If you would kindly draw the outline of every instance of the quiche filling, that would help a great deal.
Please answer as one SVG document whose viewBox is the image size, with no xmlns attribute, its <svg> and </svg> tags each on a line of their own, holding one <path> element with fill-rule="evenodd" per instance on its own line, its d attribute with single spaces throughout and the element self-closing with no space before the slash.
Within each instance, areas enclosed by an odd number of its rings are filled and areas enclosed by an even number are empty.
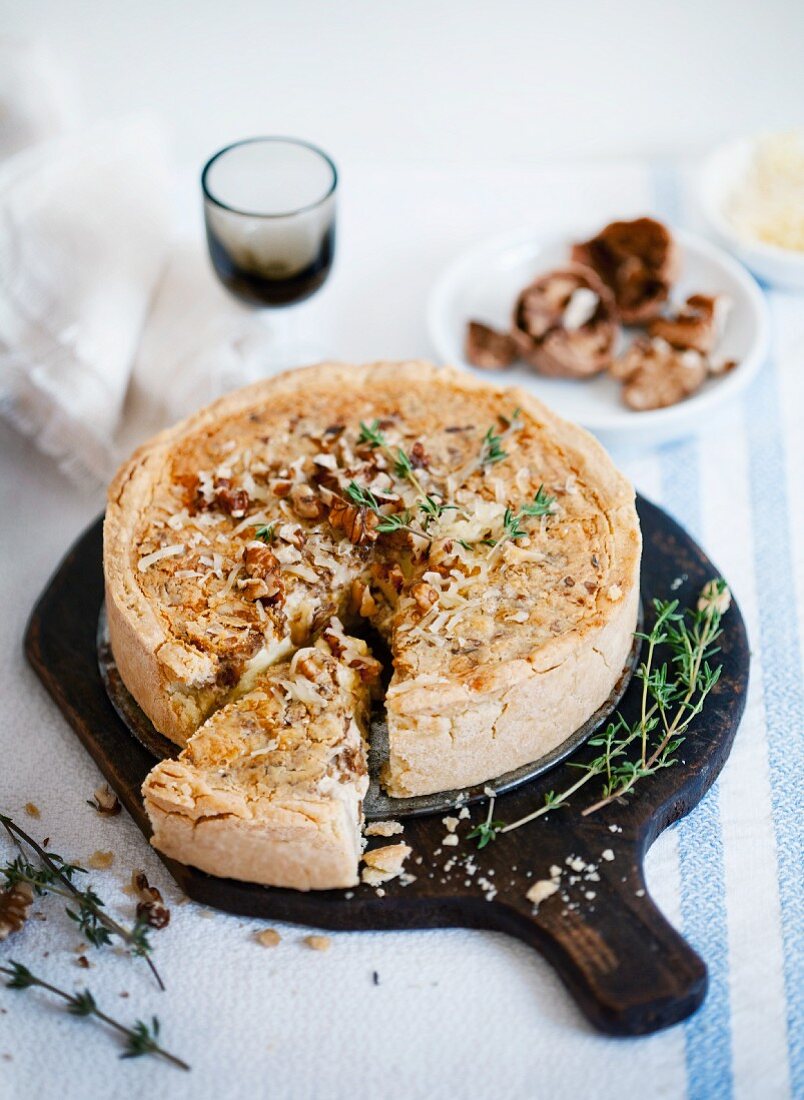
<svg viewBox="0 0 804 1100">
<path fill-rule="evenodd" d="M 632 491 L 597 443 L 526 395 L 422 364 L 378 364 L 363 368 L 323 365 L 272 379 L 228 397 L 147 445 L 122 469 L 111 489 L 105 536 L 107 595 L 113 649 L 124 680 L 158 729 L 186 748 L 179 761 L 160 764 L 144 787 L 159 846 L 169 814 L 187 826 L 169 853 L 214 871 L 249 878 L 241 859 L 220 871 L 217 854 L 199 856 L 199 821 L 231 812 L 275 848 L 263 813 L 301 805 L 314 789 L 329 813 L 335 803 L 357 833 L 365 772 L 363 734 L 374 665 L 365 644 L 349 634 L 365 620 L 387 641 L 394 667 L 385 699 L 390 749 L 384 782 L 392 795 L 422 794 L 485 781 L 536 758 L 564 739 L 605 700 L 623 669 L 636 619 L 640 541 Z M 343 770 L 350 796 L 331 794 L 333 760 L 342 760 L 348 743 L 361 767 Z M 293 885 L 287 876 L 266 870 L 258 880 Z"/>
</svg>

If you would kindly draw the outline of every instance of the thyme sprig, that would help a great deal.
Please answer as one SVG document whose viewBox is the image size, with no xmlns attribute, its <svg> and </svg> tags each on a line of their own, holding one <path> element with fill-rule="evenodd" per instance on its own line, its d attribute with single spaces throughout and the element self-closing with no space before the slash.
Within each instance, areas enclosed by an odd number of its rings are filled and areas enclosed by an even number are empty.
<svg viewBox="0 0 804 1100">
<path fill-rule="evenodd" d="M 489 790 L 489 804 L 486 818 L 472 829 L 467 835 L 467 839 L 478 839 L 477 847 L 481 850 L 496 837 L 501 830 L 504 823 L 493 819 L 493 815 L 496 799 L 496 792 Z"/>
<path fill-rule="evenodd" d="M 415 509 L 406 509 L 397 513 L 386 513 L 382 511 L 382 506 L 370 489 L 352 480 L 345 491 L 350 502 L 375 514 L 380 521 L 374 528 L 379 534 L 406 531 L 428 542 L 433 542 L 428 530 L 431 523 L 438 520 L 447 511 L 460 510 L 457 505 L 447 503 L 435 495 L 427 494 L 422 501 L 418 501 Z M 420 526 L 413 526 L 416 521 Z"/>
<path fill-rule="evenodd" d="M 521 410 L 516 407 L 510 417 L 500 417 L 506 426 L 502 433 L 497 432 L 495 426 L 489 427 L 483 438 L 478 462 L 481 469 L 494 465 L 506 459 L 509 455 L 502 446 L 505 441 L 522 427 L 520 416 Z"/>
<path fill-rule="evenodd" d="M 67 906 L 66 911 L 88 941 L 98 947 L 111 943 L 114 936 L 122 940 L 135 955 L 144 957 L 160 988 L 165 989 L 163 981 L 150 956 L 152 948 L 148 938 L 147 922 L 138 919 L 131 928 L 126 928 L 105 912 L 103 901 L 91 886 L 81 890 L 73 881 L 76 875 L 85 874 L 85 869 L 76 863 L 69 863 L 60 855 L 47 851 L 7 815 L 0 814 L 0 823 L 20 850 L 20 855 L 0 869 L 8 887 L 20 882 L 28 882 L 38 895 L 49 893 L 61 896 L 74 903 L 74 908 Z M 23 844 L 33 851 L 41 862 L 39 867 L 29 859 L 22 848 Z"/>
<path fill-rule="evenodd" d="M 497 835 L 512 831 L 568 804 L 571 797 L 592 780 L 602 778 L 600 797 L 581 811 L 582 816 L 591 815 L 613 802 L 630 796 L 638 782 L 678 763 L 678 750 L 684 741 L 690 724 L 701 713 L 706 699 L 721 677 L 722 665 L 712 666 L 711 659 L 720 651 L 716 643 L 722 633 L 721 621 L 730 604 L 730 594 L 725 581 L 719 577 L 704 586 L 695 609 L 680 610 L 678 600 L 653 600 L 655 618 L 650 632 L 636 634 L 646 645 L 645 657 L 635 674 L 642 683 L 640 714 L 631 724 L 618 712 L 601 734 L 590 740 L 589 745 L 601 751 L 588 763 L 569 763 L 583 774 L 562 792 L 548 791 L 541 806 L 518 820 L 505 824 L 491 822 L 491 807 L 486 826 L 495 827 L 493 836 L 488 836 L 489 827 L 479 826 L 468 835 L 481 837 L 481 848 Z M 657 666 L 656 655 L 659 646 L 666 646 L 670 659 Z"/>
<path fill-rule="evenodd" d="M 373 449 L 379 449 L 391 463 L 395 474 L 400 479 L 410 481 L 420 498 L 428 496 L 415 472 L 410 458 L 401 446 L 393 449 L 380 429 L 380 421 L 376 418 L 370 425 L 360 420 L 360 432 L 358 436 L 358 444 L 366 444 Z"/>
<path fill-rule="evenodd" d="M 344 491 L 350 502 L 373 513 L 380 520 L 373 529 L 380 534 L 391 534 L 401 531 L 407 531 L 419 538 L 425 539 L 428 543 L 433 541 L 421 527 L 413 527 L 411 510 L 405 510 L 398 513 L 386 513 L 382 511 L 382 506 L 370 489 L 352 480 Z"/>
<path fill-rule="evenodd" d="M 274 523 L 258 525 L 255 529 L 254 538 L 268 544 L 272 542 L 274 538 Z"/>
<path fill-rule="evenodd" d="M 503 544 L 525 537 L 529 532 L 521 525 L 525 519 L 531 517 L 541 517 L 550 514 L 557 499 L 547 494 L 542 483 L 537 491 L 531 503 L 523 504 L 515 513 L 510 507 L 506 507 L 503 517 L 503 530 L 501 535 L 496 541 L 492 542 L 489 557 L 496 553 Z"/>
<path fill-rule="evenodd" d="M 80 1017 L 93 1017 L 106 1024 L 124 1037 L 126 1045 L 120 1058 L 131 1058 L 149 1055 L 160 1057 L 183 1070 L 189 1071 L 191 1066 L 162 1047 L 159 1042 L 160 1025 L 157 1016 L 152 1017 L 150 1025 L 138 1019 L 130 1028 L 101 1010 L 89 989 L 74 993 L 70 993 L 38 977 L 22 964 L 9 960 L 8 965 L 0 966 L 0 972 L 8 976 L 6 987 L 16 990 L 24 990 L 37 987 L 47 990 L 64 1001 L 70 1014 Z"/>
</svg>

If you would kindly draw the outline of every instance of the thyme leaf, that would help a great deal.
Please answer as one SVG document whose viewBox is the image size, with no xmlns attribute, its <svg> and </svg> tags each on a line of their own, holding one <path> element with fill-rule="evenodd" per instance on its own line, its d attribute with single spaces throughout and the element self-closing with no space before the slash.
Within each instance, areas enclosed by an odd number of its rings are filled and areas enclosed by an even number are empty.
<svg viewBox="0 0 804 1100">
<path fill-rule="evenodd" d="M 0 973 L 7 975 L 6 987 L 16 990 L 24 990 L 37 987 L 47 990 L 64 1001 L 68 1012 L 78 1017 L 93 1017 L 103 1022 L 123 1036 L 126 1042 L 125 1048 L 121 1057 L 126 1058 L 148 1055 L 157 1056 L 186 1071 L 191 1068 L 188 1064 L 162 1047 L 158 1040 L 160 1028 L 158 1018 L 153 1016 L 150 1026 L 138 1020 L 130 1027 L 101 1011 L 92 993 L 87 989 L 74 993 L 70 993 L 38 977 L 22 964 L 9 959 L 8 965 L 0 965 Z"/>
<path fill-rule="evenodd" d="M 593 779 L 602 779 L 600 797 L 582 810 L 582 816 L 588 816 L 615 801 L 628 797 L 639 782 L 678 763 L 678 751 L 684 742 L 690 724 L 702 710 L 706 699 L 720 679 L 722 666 L 713 666 L 710 659 L 720 650 L 716 644 L 722 633 L 721 621 L 730 604 L 730 594 L 725 581 L 719 578 L 706 583 L 695 609 L 680 610 L 678 600 L 653 600 L 654 620 L 650 632 L 635 634 L 646 643 L 645 658 L 634 675 L 643 683 L 639 717 L 631 724 L 618 712 L 603 732 L 589 740 L 588 745 L 601 751 L 588 763 L 569 763 L 582 772 L 578 780 L 559 793 L 548 792 L 541 806 L 525 816 L 500 828 L 499 833 L 510 832 L 566 804 L 573 795 Z M 670 659 L 656 664 L 657 648 L 665 645 Z"/>
<path fill-rule="evenodd" d="M 52 893 L 68 899 L 74 907 L 66 906 L 67 915 L 78 927 L 89 942 L 98 947 L 109 944 L 115 936 L 122 940 L 134 955 L 143 956 L 161 989 L 165 988 L 163 981 L 150 956 L 151 949 L 145 924 L 138 920 L 132 928 L 125 927 L 108 915 L 103 901 L 91 886 L 82 890 L 72 881 L 76 875 L 86 873 L 85 869 L 76 864 L 69 863 L 56 853 L 47 851 L 41 846 L 7 815 L 0 814 L 0 823 L 21 850 L 18 857 L 0 868 L 0 874 L 5 880 L 7 887 L 19 882 L 28 882 L 37 894 Z M 22 849 L 23 844 L 35 853 L 41 863 L 37 866 L 30 860 Z"/>
</svg>

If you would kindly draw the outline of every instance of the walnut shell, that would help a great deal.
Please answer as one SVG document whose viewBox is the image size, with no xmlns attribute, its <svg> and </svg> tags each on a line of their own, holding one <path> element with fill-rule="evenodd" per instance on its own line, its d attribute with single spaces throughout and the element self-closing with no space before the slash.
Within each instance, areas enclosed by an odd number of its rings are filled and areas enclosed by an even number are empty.
<svg viewBox="0 0 804 1100">
<path fill-rule="evenodd" d="M 479 368 L 489 370 L 499 370 L 511 366 L 517 355 L 517 345 L 510 334 L 500 332 L 478 321 L 468 321 L 464 350 L 467 361 Z"/>
<path fill-rule="evenodd" d="M 678 250 L 670 231 L 661 223 L 651 218 L 643 217 L 630 221 L 618 221 L 610 224 L 589 240 L 572 246 L 572 260 L 593 268 L 602 280 L 613 292 L 621 321 L 627 325 L 639 325 L 658 315 L 678 274 L 679 260 Z"/>
<path fill-rule="evenodd" d="M 613 295 L 592 269 L 577 264 L 569 264 L 539 277 L 521 292 L 514 307 L 512 335 L 522 358 L 542 374 L 557 377 L 589 377 L 606 369 L 611 363 L 619 331 Z"/>
</svg>

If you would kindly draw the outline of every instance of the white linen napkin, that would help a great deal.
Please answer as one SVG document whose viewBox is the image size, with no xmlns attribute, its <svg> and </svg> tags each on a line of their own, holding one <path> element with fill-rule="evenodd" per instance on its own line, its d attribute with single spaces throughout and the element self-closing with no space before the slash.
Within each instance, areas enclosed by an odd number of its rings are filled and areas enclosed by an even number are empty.
<svg viewBox="0 0 804 1100">
<path fill-rule="evenodd" d="M 0 164 L 0 410 L 72 474 L 105 478 L 109 475 L 118 423 L 140 334 L 168 246 L 168 163 L 160 130 L 152 121 L 133 117 L 35 145 Z"/>
<path fill-rule="evenodd" d="M 133 117 L 80 129 L 73 125 L 76 114 L 67 77 L 43 45 L 0 35 L 0 412 L 77 480 L 92 483 L 108 481 L 120 461 L 146 436 L 257 375 L 271 339 L 263 322 L 221 289 L 200 247 L 170 241 L 169 206 L 171 180 L 163 130 L 153 119 Z"/>
<path fill-rule="evenodd" d="M 33 144 L 62 133 L 77 122 L 78 102 L 76 91 L 68 75 L 45 43 L 2 34 L 0 38 L 0 160 Z"/>
</svg>

